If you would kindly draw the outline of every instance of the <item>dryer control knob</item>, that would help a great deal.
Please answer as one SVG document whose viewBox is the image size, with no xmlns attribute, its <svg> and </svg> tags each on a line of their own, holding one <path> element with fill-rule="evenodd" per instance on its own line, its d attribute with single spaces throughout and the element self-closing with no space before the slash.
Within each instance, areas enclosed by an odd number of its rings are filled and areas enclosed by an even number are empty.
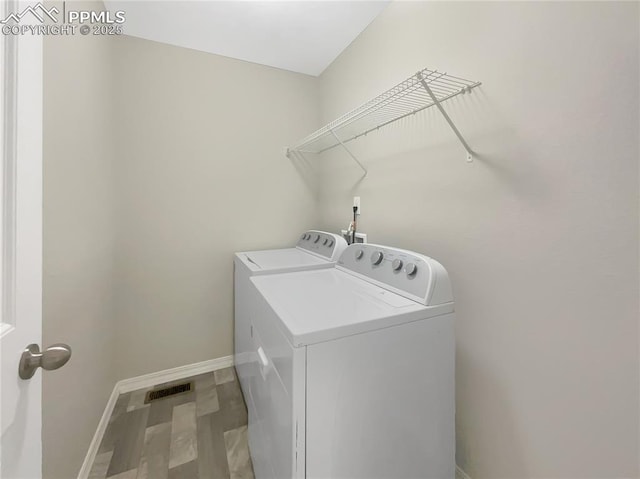
<svg viewBox="0 0 640 479">
<path fill-rule="evenodd" d="M 327 246 L 326 245 L 328 244 L 329 240 L 327 239 L 326 238 L 323 242 L 323 245 Z"/>
<path fill-rule="evenodd" d="M 379 251 L 375 252 L 371 255 L 371 261 L 373 265 L 379 265 L 382 261 L 384 257 L 383 253 Z"/>
<path fill-rule="evenodd" d="M 320 235 L 316 235 L 315 240 L 314 238 L 314 243 L 318 243 L 318 242 L 320 239 Z"/>
<path fill-rule="evenodd" d="M 361 260 L 362 259 L 364 255 L 364 251 L 361 249 L 356 251 L 355 256 L 357 260 Z"/>
<path fill-rule="evenodd" d="M 330 247 L 332 247 L 334 243 L 334 240 L 330 239 L 329 238 L 327 246 Z"/>
<path fill-rule="evenodd" d="M 413 263 L 408 263 L 405 267 L 405 271 L 408 277 L 412 277 L 416 275 L 418 269 L 416 265 Z"/>
<path fill-rule="evenodd" d="M 396 272 L 401 270 L 403 265 L 403 261 L 399 259 L 395 259 L 392 263 L 392 267 L 393 271 L 397 271 Z"/>
<path fill-rule="evenodd" d="M 304 235 L 301 235 L 301 239 L 304 239 L 302 240 L 306 239 L 306 234 L 302 234 Z"/>
<path fill-rule="evenodd" d="M 307 241 L 310 240 L 311 236 L 310 234 L 306 234 L 305 237 L 305 238 Z"/>
</svg>

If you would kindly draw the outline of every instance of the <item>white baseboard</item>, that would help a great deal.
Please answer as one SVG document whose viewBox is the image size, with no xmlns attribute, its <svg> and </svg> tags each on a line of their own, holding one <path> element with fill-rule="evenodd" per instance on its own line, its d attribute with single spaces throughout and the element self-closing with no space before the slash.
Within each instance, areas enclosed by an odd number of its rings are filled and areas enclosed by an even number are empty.
<svg viewBox="0 0 640 479">
<path fill-rule="evenodd" d="M 124 393 L 153 386 L 159 384 L 197 375 L 232 366 L 233 364 L 233 355 L 214 359 L 166 370 L 152 373 L 140 376 L 119 381 L 119 392 Z"/>
<path fill-rule="evenodd" d="M 471 479 L 464 471 L 464 470 L 457 465 L 456 466 L 456 479 Z"/>
<path fill-rule="evenodd" d="M 99 447 L 105 432 L 118 397 L 120 395 L 117 382 L 108 400 L 103 413 L 88 449 L 88 450 L 78 475 L 78 479 L 87 479 L 96 456 Z"/>
<path fill-rule="evenodd" d="M 101 418 L 91 442 L 81 468 L 78 475 L 78 479 L 88 479 L 89 474 L 110 419 L 112 413 L 119 395 L 139 389 L 150 387 L 155 385 L 201 374 L 232 366 L 233 364 L 233 355 L 214 359 L 136 377 L 122 380 L 117 382 L 108 400 Z"/>
</svg>

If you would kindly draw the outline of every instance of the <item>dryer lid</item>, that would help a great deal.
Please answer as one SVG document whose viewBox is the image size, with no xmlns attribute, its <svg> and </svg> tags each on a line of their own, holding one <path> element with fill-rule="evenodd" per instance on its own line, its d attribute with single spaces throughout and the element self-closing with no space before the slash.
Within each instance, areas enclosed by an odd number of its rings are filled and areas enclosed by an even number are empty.
<svg viewBox="0 0 640 479">
<path fill-rule="evenodd" d="M 329 340 L 426 318 L 452 311 L 453 303 L 438 306 L 428 307 L 381 287 L 362 280 L 337 268 L 270 275 L 250 278 L 262 297 L 278 318 L 286 335 L 295 347 Z"/>
</svg>

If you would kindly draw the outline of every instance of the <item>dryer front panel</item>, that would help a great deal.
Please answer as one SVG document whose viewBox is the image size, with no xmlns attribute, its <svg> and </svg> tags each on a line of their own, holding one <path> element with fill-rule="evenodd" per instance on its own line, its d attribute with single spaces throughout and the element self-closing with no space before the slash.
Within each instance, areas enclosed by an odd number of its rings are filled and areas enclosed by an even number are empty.
<svg viewBox="0 0 640 479">
<path fill-rule="evenodd" d="M 249 435 L 252 457 L 256 456 L 258 464 L 254 464 L 256 478 L 274 477 L 277 479 L 304 478 L 304 421 L 305 381 L 304 377 L 306 354 L 305 348 L 293 348 L 278 326 L 274 313 L 261 296 L 254 295 L 255 305 L 252 309 L 251 327 L 253 348 L 252 355 L 253 372 L 250 387 L 255 414 L 253 419 L 249 417 Z M 264 458 L 269 462 L 263 468 Z"/>
</svg>

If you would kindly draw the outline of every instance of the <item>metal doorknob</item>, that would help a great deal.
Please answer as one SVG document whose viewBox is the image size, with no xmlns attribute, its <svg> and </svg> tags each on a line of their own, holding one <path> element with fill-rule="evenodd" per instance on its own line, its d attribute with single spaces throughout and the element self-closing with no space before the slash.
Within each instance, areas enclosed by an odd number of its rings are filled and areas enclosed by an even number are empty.
<svg viewBox="0 0 640 479">
<path fill-rule="evenodd" d="M 71 348 L 65 344 L 54 344 L 41 353 L 38 344 L 30 344 L 23 352 L 19 365 L 19 377 L 22 379 L 30 379 L 35 373 L 38 367 L 42 367 L 45 370 L 54 370 L 60 368 L 68 362 L 72 353 Z"/>
</svg>

